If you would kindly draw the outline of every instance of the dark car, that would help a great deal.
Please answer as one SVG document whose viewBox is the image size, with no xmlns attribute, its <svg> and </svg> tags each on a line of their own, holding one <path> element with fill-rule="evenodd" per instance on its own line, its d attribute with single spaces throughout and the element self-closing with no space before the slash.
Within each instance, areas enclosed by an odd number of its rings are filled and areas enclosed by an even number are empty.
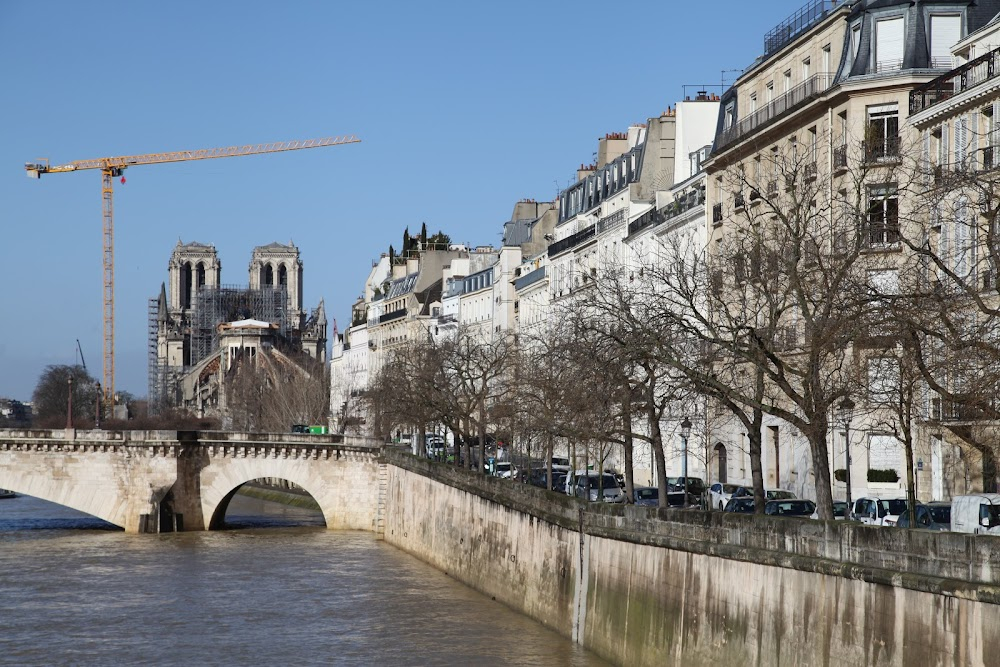
<svg viewBox="0 0 1000 667">
<path fill-rule="evenodd" d="M 645 506 L 658 506 L 658 487 L 637 487 L 633 489 L 634 505 Z"/>
<path fill-rule="evenodd" d="M 951 518 L 951 504 L 947 502 L 932 502 L 924 504 L 917 504 L 915 508 L 916 518 L 915 528 L 942 531 L 950 530 Z M 896 523 L 897 527 L 909 527 L 909 512 L 904 512 Z"/>
<path fill-rule="evenodd" d="M 765 505 L 765 514 L 769 515 L 799 517 L 810 517 L 816 510 L 816 506 L 814 502 L 809 500 L 795 499 L 786 499 L 784 500 L 774 500 L 768 501 Z"/>
<path fill-rule="evenodd" d="M 750 497 L 731 498 L 724 507 L 724 512 L 745 513 L 754 513 L 754 500 L 752 496 Z"/>
<path fill-rule="evenodd" d="M 705 486 L 704 482 L 701 478 L 688 476 L 687 479 L 687 492 L 692 495 L 701 497 L 705 490 Z M 667 477 L 668 487 L 675 491 L 683 491 L 685 486 L 685 477 L 682 476 L 678 477 Z"/>
</svg>

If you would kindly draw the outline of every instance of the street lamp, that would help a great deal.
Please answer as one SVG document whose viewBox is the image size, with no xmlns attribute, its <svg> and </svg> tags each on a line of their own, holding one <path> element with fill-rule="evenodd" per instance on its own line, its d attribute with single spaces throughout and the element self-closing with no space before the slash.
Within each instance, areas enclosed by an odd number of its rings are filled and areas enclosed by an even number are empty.
<svg viewBox="0 0 1000 667">
<path fill-rule="evenodd" d="M 845 520 L 849 520 L 852 514 L 851 481 L 850 428 L 855 407 L 855 404 L 848 395 L 841 403 L 838 408 L 840 418 L 845 430 L 845 474 L 846 496 Z"/>
<path fill-rule="evenodd" d="M 71 375 L 68 379 L 68 399 L 67 414 L 66 429 L 73 429 L 72 403 L 73 386 L 73 379 Z"/>
<path fill-rule="evenodd" d="M 95 382 L 96 394 L 95 419 L 95 429 L 100 429 L 101 407 L 101 385 L 99 381 Z"/>
<path fill-rule="evenodd" d="M 686 416 L 680 425 L 683 448 L 683 478 L 684 504 L 688 505 L 688 482 L 687 459 L 687 446 L 692 424 Z"/>
</svg>

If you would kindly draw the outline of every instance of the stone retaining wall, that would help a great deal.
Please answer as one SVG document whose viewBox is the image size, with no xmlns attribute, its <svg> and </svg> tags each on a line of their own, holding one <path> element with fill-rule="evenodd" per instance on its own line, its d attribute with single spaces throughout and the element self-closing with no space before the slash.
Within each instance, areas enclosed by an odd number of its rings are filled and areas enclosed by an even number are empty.
<svg viewBox="0 0 1000 667">
<path fill-rule="evenodd" d="M 870 527 L 853 524 L 580 503 L 575 499 L 510 481 L 485 477 L 390 450 L 385 539 L 464 582 L 574 639 L 616 664 L 661 665 L 681 659 L 686 666 L 731 664 L 856 666 L 989 665 L 1000 651 L 1000 538 Z"/>
</svg>

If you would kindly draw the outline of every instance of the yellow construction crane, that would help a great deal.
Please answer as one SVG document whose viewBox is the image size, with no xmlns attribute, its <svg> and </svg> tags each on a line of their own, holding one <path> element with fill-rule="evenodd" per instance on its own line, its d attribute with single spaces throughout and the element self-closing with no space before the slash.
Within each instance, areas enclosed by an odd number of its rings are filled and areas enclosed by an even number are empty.
<svg viewBox="0 0 1000 667">
<path fill-rule="evenodd" d="M 90 169 L 100 169 L 102 174 L 103 230 L 103 385 L 105 405 L 113 405 L 114 391 L 114 306 L 113 178 L 122 177 L 125 169 L 133 166 L 272 153 L 361 142 L 354 135 L 306 140 L 138 155 L 100 158 L 73 162 L 58 166 L 49 166 L 48 161 L 26 163 L 25 168 L 29 177 L 38 179 L 42 174 L 71 172 Z"/>
</svg>

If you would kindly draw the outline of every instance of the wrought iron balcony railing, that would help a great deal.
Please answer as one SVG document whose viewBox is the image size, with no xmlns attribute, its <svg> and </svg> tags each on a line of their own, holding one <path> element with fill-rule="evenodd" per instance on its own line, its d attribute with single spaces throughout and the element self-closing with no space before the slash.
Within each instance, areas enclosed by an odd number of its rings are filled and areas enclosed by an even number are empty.
<svg viewBox="0 0 1000 667">
<path fill-rule="evenodd" d="M 716 151 L 763 128 L 789 113 L 803 106 L 810 101 L 818 97 L 828 89 L 833 81 L 833 74 L 824 73 L 812 76 L 782 95 L 773 100 L 762 108 L 751 113 L 731 126 L 722 130 L 716 138 Z"/>
<path fill-rule="evenodd" d="M 1000 72 L 1000 48 L 997 48 L 911 91 L 909 98 L 909 110 L 911 115 L 938 104 L 997 76 Z"/>
<path fill-rule="evenodd" d="M 594 237 L 596 233 L 596 227 L 592 225 L 574 234 L 559 241 L 552 243 L 548 248 L 548 256 L 552 257 L 578 245 Z"/>
</svg>

